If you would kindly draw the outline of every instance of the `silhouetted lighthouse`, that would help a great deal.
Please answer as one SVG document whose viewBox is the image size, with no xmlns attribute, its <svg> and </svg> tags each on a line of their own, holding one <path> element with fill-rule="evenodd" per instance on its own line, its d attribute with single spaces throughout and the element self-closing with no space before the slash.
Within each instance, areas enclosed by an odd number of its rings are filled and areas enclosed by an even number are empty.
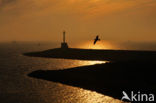
<svg viewBox="0 0 156 103">
<path fill-rule="evenodd" d="M 61 44 L 61 48 L 64 48 L 62 49 L 68 48 L 68 46 L 65 40 L 65 36 L 66 32 L 64 30 L 63 32 L 63 42 Z"/>
<path fill-rule="evenodd" d="M 63 31 L 63 43 L 65 43 L 65 31 Z"/>
</svg>

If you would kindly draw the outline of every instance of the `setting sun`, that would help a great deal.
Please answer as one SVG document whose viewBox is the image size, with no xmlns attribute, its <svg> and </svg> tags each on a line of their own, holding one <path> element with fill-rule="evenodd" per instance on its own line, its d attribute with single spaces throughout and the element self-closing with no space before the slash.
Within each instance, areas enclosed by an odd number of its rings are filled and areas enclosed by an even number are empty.
<svg viewBox="0 0 156 103">
<path fill-rule="evenodd" d="M 98 42 L 94 45 L 92 40 L 89 41 L 80 43 L 81 44 L 74 46 L 77 48 L 91 49 L 113 49 L 114 48 L 111 43 L 110 43 L 106 41 L 102 40 Z"/>
</svg>

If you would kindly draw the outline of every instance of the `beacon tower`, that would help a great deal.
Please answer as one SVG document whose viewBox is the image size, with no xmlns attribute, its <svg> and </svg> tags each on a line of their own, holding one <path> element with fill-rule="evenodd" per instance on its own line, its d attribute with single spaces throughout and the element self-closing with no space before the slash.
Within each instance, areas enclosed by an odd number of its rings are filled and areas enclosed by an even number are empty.
<svg viewBox="0 0 156 103">
<path fill-rule="evenodd" d="M 65 38 L 66 33 L 67 32 L 63 31 L 63 42 L 61 44 L 61 48 L 64 49 L 68 48 L 68 44 L 66 43 Z"/>
</svg>

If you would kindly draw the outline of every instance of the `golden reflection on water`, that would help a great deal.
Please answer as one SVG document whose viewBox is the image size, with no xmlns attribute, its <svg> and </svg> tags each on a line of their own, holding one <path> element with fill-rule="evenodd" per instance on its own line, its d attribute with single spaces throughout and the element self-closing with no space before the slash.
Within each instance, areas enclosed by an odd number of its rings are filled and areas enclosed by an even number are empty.
<svg viewBox="0 0 156 103">
<path fill-rule="evenodd" d="M 84 89 L 77 87 L 72 86 L 59 83 L 54 83 L 55 87 L 54 85 L 52 89 L 52 85 L 51 82 L 49 82 L 43 81 L 43 85 L 44 84 L 46 88 L 45 90 L 41 89 L 40 92 L 42 94 L 43 98 L 45 98 L 47 103 L 125 103 L 121 101 L 112 97 L 107 96 L 94 91 Z M 109 61 L 93 61 L 79 60 L 61 59 L 57 59 L 54 61 L 59 64 L 60 68 L 63 67 L 66 69 L 74 67 L 90 65 L 106 63 Z M 53 63 L 49 63 L 52 64 L 54 67 L 54 64 Z"/>
<path fill-rule="evenodd" d="M 81 66 L 90 65 L 101 64 L 109 62 L 107 61 L 78 61 L 78 62 Z"/>
<path fill-rule="evenodd" d="M 115 99 L 111 97 L 98 93 L 94 91 L 86 90 L 78 87 L 74 87 L 72 86 L 66 85 L 59 83 L 53 83 L 53 85 L 55 85 L 52 89 L 52 85 L 50 82 L 43 81 L 41 82 L 45 85 L 46 89 L 40 89 L 40 94 L 42 94 L 41 97 L 45 99 L 44 100 L 48 103 L 125 103 L 117 99 Z"/>
<path fill-rule="evenodd" d="M 83 102 L 81 101 L 77 103 L 122 103 L 122 101 L 118 100 L 108 96 L 98 93 L 97 92 L 88 90 L 80 89 L 80 91 L 76 94 L 81 96 L 81 98 L 78 98 L 81 100 L 82 98 Z"/>
</svg>

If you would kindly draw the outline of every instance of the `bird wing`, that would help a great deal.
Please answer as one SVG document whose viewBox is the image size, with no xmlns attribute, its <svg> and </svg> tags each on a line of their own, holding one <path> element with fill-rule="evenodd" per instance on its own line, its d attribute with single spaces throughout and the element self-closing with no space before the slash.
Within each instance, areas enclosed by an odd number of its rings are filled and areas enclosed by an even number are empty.
<svg viewBox="0 0 156 103">
<path fill-rule="evenodd" d="M 96 38 L 94 41 L 94 44 L 96 44 L 97 40 Z"/>
</svg>

